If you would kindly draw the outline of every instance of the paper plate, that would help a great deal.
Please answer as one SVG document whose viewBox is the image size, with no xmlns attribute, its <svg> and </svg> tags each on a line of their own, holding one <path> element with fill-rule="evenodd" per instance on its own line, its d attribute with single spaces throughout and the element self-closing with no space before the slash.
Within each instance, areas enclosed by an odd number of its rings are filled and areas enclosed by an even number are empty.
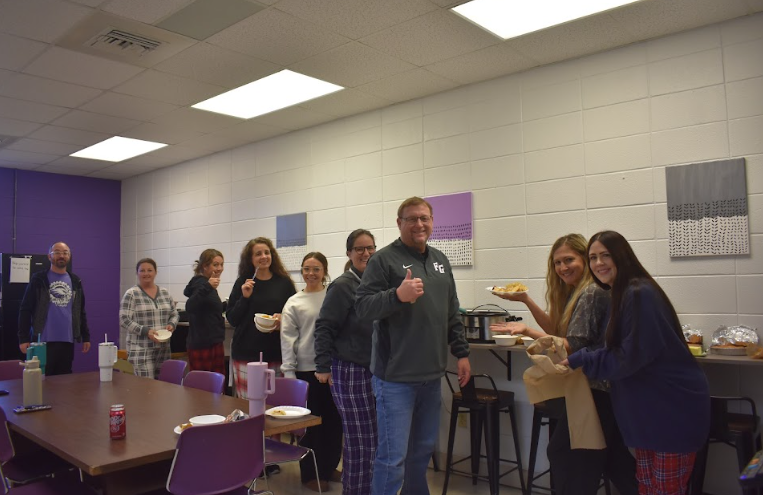
<svg viewBox="0 0 763 495">
<path fill-rule="evenodd" d="M 525 291 L 510 292 L 506 291 L 494 290 L 496 288 L 492 287 L 486 287 L 486 290 L 490 291 L 493 294 L 498 296 L 503 295 L 514 295 L 518 294 L 527 293 L 529 292 L 529 289 Z"/>
<path fill-rule="evenodd" d="M 173 430 L 175 434 L 181 434 L 183 430 L 182 430 L 180 425 L 176 426 Z"/>
<path fill-rule="evenodd" d="M 161 329 L 156 331 L 156 339 L 161 342 L 165 342 L 169 340 L 173 333 L 165 329 Z"/>
<path fill-rule="evenodd" d="M 214 414 L 197 416 L 196 416 L 189 419 L 189 422 L 194 426 L 199 426 L 215 424 L 221 423 L 225 421 L 225 416 L 218 415 Z"/>
<path fill-rule="evenodd" d="M 265 411 L 268 416 L 279 419 L 290 419 L 304 416 L 309 415 L 311 411 L 306 408 L 295 406 L 277 406 L 279 407 L 274 407 Z"/>
</svg>

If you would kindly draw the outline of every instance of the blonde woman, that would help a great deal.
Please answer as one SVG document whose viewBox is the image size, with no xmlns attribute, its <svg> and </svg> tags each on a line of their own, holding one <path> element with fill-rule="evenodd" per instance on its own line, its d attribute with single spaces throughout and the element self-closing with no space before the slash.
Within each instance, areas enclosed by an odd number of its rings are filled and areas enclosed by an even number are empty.
<svg viewBox="0 0 763 495">
<path fill-rule="evenodd" d="M 546 301 L 548 313 L 544 312 L 526 293 L 512 295 L 504 294 L 499 297 L 524 303 L 542 329 L 532 329 L 523 323 L 513 322 L 491 326 L 491 331 L 525 335 L 536 338 L 546 335 L 562 336 L 568 354 L 584 348 L 597 348 L 603 345 L 607 314 L 610 299 L 608 292 L 596 285 L 588 269 L 587 240 L 578 234 L 568 234 L 556 240 L 549 255 L 548 262 Z M 559 407 L 561 416 L 548 446 L 548 457 L 551 464 L 556 493 L 560 495 L 593 495 L 597 493 L 602 474 L 606 474 L 622 495 L 638 495 L 638 486 L 635 475 L 636 466 L 633 457 L 625 446 L 615 421 L 607 384 L 591 380 L 592 394 L 595 402 L 608 448 L 604 450 L 571 450 L 567 417 L 563 407 Z"/>
</svg>

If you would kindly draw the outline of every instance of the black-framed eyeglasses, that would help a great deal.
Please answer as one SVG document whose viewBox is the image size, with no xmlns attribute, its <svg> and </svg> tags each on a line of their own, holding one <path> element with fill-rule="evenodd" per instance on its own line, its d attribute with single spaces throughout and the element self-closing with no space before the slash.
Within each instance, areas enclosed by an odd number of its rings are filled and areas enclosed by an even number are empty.
<svg viewBox="0 0 763 495">
<path fill-rule="evenodd" d="M 402 220 L 407 223 L 410 224 L 414 224 L 420 221 L 424 224 L 426 224 L 430 223 L 433 219 L 433 217 L 429 215 L 423 215 L 419 216 L 413 216 L 403 217 Z"/>
<path fill-rule="evenodd" d="M 352 248 L 355 253 L 359 255 L 361 255 L 366 251 L 370 252 L 368 254 L 372 254 L 376 251 L 376 247 L 377 246 L 374 245 L 370 246 L 356 246 Z"/>
</svg>

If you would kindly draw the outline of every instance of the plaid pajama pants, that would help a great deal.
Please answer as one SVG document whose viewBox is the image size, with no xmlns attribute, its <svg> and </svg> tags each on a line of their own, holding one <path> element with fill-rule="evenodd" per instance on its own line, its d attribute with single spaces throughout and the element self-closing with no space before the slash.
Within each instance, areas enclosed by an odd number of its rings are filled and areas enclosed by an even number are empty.
<svg viewBox="0 0 763 495">
<path fill-rule="evenodd" d="M 371 491 L 373 464 L 377 443 L 376 405 L 371 383 L 371 374 L 369 370 L 354 363 L 332 359 L 332 395 L 342 420 L 344 439 L 342 486 L 342 495 L 368 495 Z"/>
<path fill-rule="evenodd" d="M 660 452 L 636 448 L 637 471 L 636 475 L 639 483 L 639 495 L 684 495 L 689 481 L 696 456 L 696 452 L 685 454 Z"/>
<path fill-rule="evenodd" d="M 188 349 L 188 357 L 190 370 L 197 370 L 217 372 L 226 375 L 225 365 L 224 346 L 222 342 L 208 348 L 196 349 Z"/>
<path fill-rule="evenodd" d="M 147 337 L 144 339 L 128 340 L 128 360 L 133 366 L 135 375 L 143 377 L 157 378 L 163 362 L 170 358 L 170 342 L 156 344 Z"/>
</svg>

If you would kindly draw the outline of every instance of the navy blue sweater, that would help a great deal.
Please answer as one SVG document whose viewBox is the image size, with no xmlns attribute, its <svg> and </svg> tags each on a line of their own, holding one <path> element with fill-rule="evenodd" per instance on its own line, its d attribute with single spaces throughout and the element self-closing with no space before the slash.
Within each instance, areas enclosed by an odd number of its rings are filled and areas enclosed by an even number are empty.
<svg viewBox="0 0 763 495">
<path fill-rule="evenodd" d="M 708 435 L 710 416 L 710 400 L 707 380 L 695 359 L 689 352 L 685 343 L 675 332 L 670 310 L 655 288 L 648 284 L 636 282 L 624 294 L 620 319 L 616 323 L 622 331 L 622 347 L 617 349 L 605 347 L 594 351 L 582 349 L 568 357 L 571 368 L 583 367 L 584 373 L 590 378 L 611 381 L 611 397 L 617 421 L 625 442 L 629 447 L 647 449 L 660 452 L 681 453 L 696 452 L 702 447 Z"/>
</svg>

